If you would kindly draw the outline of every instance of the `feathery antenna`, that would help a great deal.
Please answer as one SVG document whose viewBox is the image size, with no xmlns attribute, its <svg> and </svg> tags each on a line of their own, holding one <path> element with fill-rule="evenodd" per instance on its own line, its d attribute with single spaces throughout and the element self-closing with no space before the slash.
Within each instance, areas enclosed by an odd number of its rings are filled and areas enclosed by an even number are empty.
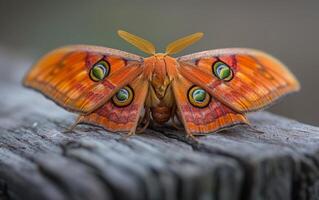
<svg viewBox="0 0 319 200">
<path fill-rule="evenodd" d="M 118 30 L 118 35 L 123 39 L 136 47 L 142 51 L 148 54 L 154 55 L 155 53 L 155 46 L 150 42 L 142 38 L 127 32 L 122 30 Z"/>
<path fill-rule="evenodd" d="M 171 54 L 169 55 L 175 54 L 179 52 L 192 44 L 196 42 L 202 38 L 204 34 L 202 32 L 198 32 L 185 37 L 179 39 L 167 45 L 166 50 L 166 54 Z"/>
</svg>

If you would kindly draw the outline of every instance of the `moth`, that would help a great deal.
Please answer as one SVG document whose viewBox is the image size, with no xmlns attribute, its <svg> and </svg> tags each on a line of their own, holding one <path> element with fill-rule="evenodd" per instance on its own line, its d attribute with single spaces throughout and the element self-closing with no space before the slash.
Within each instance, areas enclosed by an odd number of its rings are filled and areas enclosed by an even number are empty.
<svg viewBox="0 0 319 200">
<path fill-rule="evenodd" d="M 176 58 L 172 56 L 199 40 L 204 34 L 199 32 L 179 39 L 167 45 L 165 53 L 157 53 L 154 45 L 150 42 L 135 35 L 119 30 L 118 35 L 125 40 L 150 56 L 146 58 L 119 50 L 97 46 L 83 45 L 66 46 L 52 51 L 40 59 L 26 75 L 23 82 L 25 86 L 35 89 L 43 94 L 65 109 L 80 114 L 72 128 L 81 123 L 94 124 L 112 132 L 124 132 L 132 135 L 143 130 L 148 127 L 151 121 L 161 124 L 171 121 L 173 126 L 177 126 L 178 121 L 184 126 L 187 136 L 193 136 L 199 134 L 206 134 L 214 132 L 241 124 L 250 124 L 244 113 L 262 109 L 286 94 L 299 90 L 300 86 L 294 75 L 277 59 L 261 51 L 242 48 L 229 48 L 204 51 Z"/>
</svg>

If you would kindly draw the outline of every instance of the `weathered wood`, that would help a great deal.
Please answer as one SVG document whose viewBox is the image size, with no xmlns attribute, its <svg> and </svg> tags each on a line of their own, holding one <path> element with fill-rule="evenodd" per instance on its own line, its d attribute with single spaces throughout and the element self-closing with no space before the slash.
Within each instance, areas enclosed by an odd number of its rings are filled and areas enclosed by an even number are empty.
<svg viewBox="0 0 319 200">
<path fill-rule="evenodd" d="M 5 83 L 1 82 L 0 90 L 0 199 L 47 199 L 51 200 L 68 199 L 124 199 L 128 200 L 159 199 L 172 200 L 176 199 L 191 200 L 197 199 L 232 200 L 251 200 L 319 199 L 319 128 L 307 125 L 265 112 L 254 113 L 249 116 L 254 129 L 246 127 L 240 127 L 198 138 L 198 142 L 186 138 L 183 131 L 177 131 L 168 126 L 161 127 L 155 126 L 147 130 L 145 134 L 134 136 L 125 140 L 122 134 L 109 133 L 97 127 L 84 125 L 78 126 L 74 133 L 62 133 L 74 120 L 74 116 L 32 91 L 22 88 L 18 82 Z"/>
<path fill-rule="evenodd" d="M 319 179 L 319 152 L 319 129 L 315 127 L 306 125 L 265 112 L 253 114 L 249 116 L 254 128 L 264 132 L 260 133 L 246 127 L 239 127 L 226 131 L 197 138 L 198 142 L 186 138 L 183 132 L 174 130 L 169 127 L 153 127 L 144 134 L 132 137 L 126 140 L 119 134 L 109 133 L 97 127 L 82 125 L 78 127 L 74 133 L 61 133 L 73 122 L 74 117 L 34 92 L 15 86 L 2 84 L 0 91 L 1 96 L 0 127 L 0 182 L 2 193 L 13 199 L 154 199 L 301 199 L 318 199 Z"/>
</svg>

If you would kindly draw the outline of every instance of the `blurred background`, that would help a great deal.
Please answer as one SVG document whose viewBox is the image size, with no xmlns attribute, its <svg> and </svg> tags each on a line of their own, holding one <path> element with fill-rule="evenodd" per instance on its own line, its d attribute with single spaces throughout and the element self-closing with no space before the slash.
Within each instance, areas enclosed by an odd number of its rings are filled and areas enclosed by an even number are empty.
<svg viewBox="0 0 319 200">
<path fill-rule="evenodd" d="M 270 53 L 285 63 L 298 78 L 301 82 L 302 90 L 298 93 L 291 95 L 272 107 L 270 111 L 311 124 L 319 126 L 319 99 L 319 66 L 318 62 L 319 32 L 319 4 L 318 0 L 308 1 L 281 1 L 277 0 L 257 1 L 226 1 L 203 0 L 199 1 L 144 1 L 140 0 L 132 1 L 40 1 L 30 0 L 26 1 L 8 0 L 0 0 L 0 59 L 0 81 L 5 82 L 11 75 L 19 79 L 28 67 L 45 53 L 57 47 L 68 44 L 87 44 L 100 45 L 124 50 L 144 56 L 145 55 L 119 38 L 116 34 L 117 29 L 123 29 L 143 37 L 155 43 L 159 49 L 163 49 L 167 43 L 180 37 L 196 32 L 201 31 L 205 33 L 204 39 L 184 51 L 180 55 L 210 49 L 230 47 L 247 47 L 260 49 Z"/>
</svg>

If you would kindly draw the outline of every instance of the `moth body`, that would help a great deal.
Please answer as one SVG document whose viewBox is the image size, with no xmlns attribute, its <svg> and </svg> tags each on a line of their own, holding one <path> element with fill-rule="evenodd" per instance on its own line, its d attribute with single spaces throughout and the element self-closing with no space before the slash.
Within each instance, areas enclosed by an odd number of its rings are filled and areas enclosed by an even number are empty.
<svg viewBox="0 0 319 200">
<path fill-rule="evenodd" d="M 173 58 L 164 54 L 156 54 L 153 56 L 144 59 L 144 68 L 145 68 L 143 76 L 147 79 L 149 83 L 148 96 L 145 103 L 150 108 L 152 115 L 152 120 L 160 124 L 167 122 L 171 118 L 173 113 L 171 111 L 176 105 L 174 101 L 174 97 L 171 85 L 177 70 L 176 68 L 178 65 L 177 61 Z"/>
</svg>

